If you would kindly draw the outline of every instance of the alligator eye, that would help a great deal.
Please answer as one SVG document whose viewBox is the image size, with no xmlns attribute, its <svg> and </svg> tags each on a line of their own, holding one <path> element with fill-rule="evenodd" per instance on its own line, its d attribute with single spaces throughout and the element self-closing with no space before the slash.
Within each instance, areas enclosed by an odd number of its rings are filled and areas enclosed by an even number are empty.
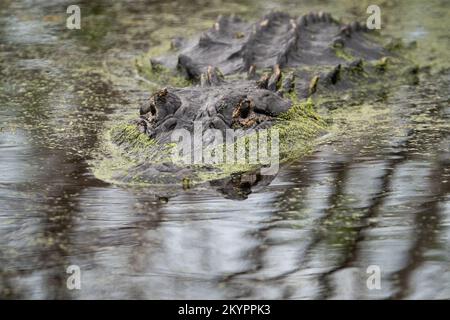
<svg viewBox="0 0 450 320">
<path fill-rule="evenodd" d="M 141 107 L 139 111 L 141 116 L 145 115 L 150 112 L 153 117 L 156 113 L 156 109 L 154 104 L 153 101 L 151 101 L 147 104 L 142 106 Z"/>
<path fill-rule="evenodd" d="M 175 122 L 172 123 L 168 125 L 168 130 L 170 131 L 174 130 L 177 124 L 176 120 Z"/>
</svg>

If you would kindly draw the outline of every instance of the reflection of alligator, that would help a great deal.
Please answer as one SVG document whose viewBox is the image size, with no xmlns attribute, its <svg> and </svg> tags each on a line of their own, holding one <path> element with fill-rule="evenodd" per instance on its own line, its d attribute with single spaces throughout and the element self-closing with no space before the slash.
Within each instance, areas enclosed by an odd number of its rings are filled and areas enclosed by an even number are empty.
<svg viewBox="0 0 450 320">
<path fill-rule="evenodd" d="M 392 74 L 386 66 L 389 59 L 400 61 L 397 57 L 379 43 L 374 35 L 370 35 L 364 26 L 356 22 L 344 25 L 325 12 L 307 14 L 295 19 L 284 13 L 271 13 L 253 25 L 234 17 L 220 17 L 211 29 L 194 39 L 173 39 L 170 51 L 164 56 L 151 59 L 152 72 L 182 75 L 194 84 L 187 88 L 166 88 L 158 90 L 140 107 L 140 116 L 133 125 L 138 134 L 130 135 L 142 142 L 143 134 L 151 139 L 151 153 L 156 154 L 140 160 L 124 174 L 118 174 L 121 180 L 129 181 L 133 179 L 149 182 L 177 182 L 184 178 L 199 177 L 192 173 L 200 167 L 178 166 L 162 155 L 162 145 L 169 143 L 174 129 L 185 129 L 189 132 L 193 132 L 195 120 L 201 122 L 203 130 L 216 129 L 223 131 L 230 128 L 243 130 L 267 128 L 279 122 L 280 114 L 291 114 L 294 119 L 291 123 L 300 122 L 308 129 L 298 135 L 298 139 L 309 140 L 320 132 L 322 123 L 305 102 L 310 98 L 332 97 L 329 101 L 338 102 L 344 91 L 353 97 L 362 96 L 367 99 L 366 93 L 373 93 L 375 89 L 385 89 Z M 114 131 L 111 139 L 128 152 L 137 144 L 129 139 L 130 125 Z M 296 131 L 285 125 L 287 133 L 294 135 Z M 206 145 L 215 142 L 211 137 L 205 137 Z M 281 134 L 282 145 L 286 138 Z M 286 148 L 291 151 L 292 144 Z M 214 170 L 206 166 L 207 171 Z"/>
</svg>

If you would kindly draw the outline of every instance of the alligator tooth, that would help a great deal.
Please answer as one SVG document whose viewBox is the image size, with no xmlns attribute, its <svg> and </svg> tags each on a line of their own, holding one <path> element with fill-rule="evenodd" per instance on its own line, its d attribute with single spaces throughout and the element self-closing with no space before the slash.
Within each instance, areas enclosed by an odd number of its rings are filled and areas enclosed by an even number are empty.
<svg viewBox="0 0 450 320">
<path fill-rule="evenodd" d="M 308 90 L 308 96 L 310 96 L 315 93 L 317 89 L 317 85 L 320 78 L 320 77 L 316 75 L 311 79 Z"/>
</svg>

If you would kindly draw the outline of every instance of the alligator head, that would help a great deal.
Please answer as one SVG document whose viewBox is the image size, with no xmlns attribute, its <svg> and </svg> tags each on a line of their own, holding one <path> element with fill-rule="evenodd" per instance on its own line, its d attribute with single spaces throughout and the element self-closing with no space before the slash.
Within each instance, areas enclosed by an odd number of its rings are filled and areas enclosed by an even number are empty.
<svg viewBox="0 0 450 320">
<path fill-rule="evenodd" d="M 204 148 L 217 143 L 214 135 L 206 134 L 212 129 L 222 132 L 239 129 L 241 136 L 273 126 L 282 114 L 289 112 L 293 105 L 315 96 L 337 95 L 361 93 L 363 84 L 377 83 L 389 85 L 389 75 L 385 72 L 389 59 L 397 59 L 361 23 L 342 24 L 327 13 L 311 13 L 295 18 L 283 13 L 271 13 L 254 23 L 248 23 L 234 16 L 220 17 L 211 29 L 192 39 L 178 38 L 172 42 L 172 50 L 163 56 L 151 58 L 153 72 L 165 70 L 177 75 L 181 75 L 192 81 L 192 86 L 185 88 L 166 87 L 155 92 L 141 105 L 138 118 L 133 123 L 140 133 L 160 145 L 172 142 L 173 133 L 179 130 L 194 133 L 196 124 L 201 124 Z M 200 168 L 188 166 L 180 166 L 166 160 L 162 161 L 147 158 L 126 173 L 127 178 L 138 176 L 150 181 L 157 179 L 167 180 L 165 173 L 176 173 L 171 181 L 179 181 Z M 309 139 L 313 136 L 302 136 L 301 139 Z M 296 121 L 310 121 L 308 117 Z M 161 150 L 153 148 L 155 154 Z"/>
</svg>

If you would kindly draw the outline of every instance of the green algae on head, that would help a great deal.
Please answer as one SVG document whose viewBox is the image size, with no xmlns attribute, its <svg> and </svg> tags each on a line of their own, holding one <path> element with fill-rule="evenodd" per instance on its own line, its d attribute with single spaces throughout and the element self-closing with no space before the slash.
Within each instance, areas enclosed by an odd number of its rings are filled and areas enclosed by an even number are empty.
<svg viewBox="0 0 450 320">
<path fill-rule="evenodd" d="M 168 184 L 177 184 L 181 186 L 188 180 L 193 185 L 224 178 L 233 174 L 246 172 L 258 169 L 260 165 L 248 162 L 248 157 L 243 163 L 242 161 L 201 164 L 184 165 L 185 170 L 181 176 L 177 171 L 172 175 L 164 172 L 159 178 L 153 177 L 146 177 L 145 173 L 135 169 L 147 163 L 154 165 L 165 165 L 169 163 L 176 165 L 181 165 L 174 153 L 176 142 L 158 143 L 139 131 L 137 127 L 129 122 L 124 122 L 112 125 L 109 129 L 105 131 L 102 138 L 104 142 L 96 160 L 92 162 L 94 174 L 99 178 L 106 181 L 133 186 L 138 186 Z M 276 121 L 273 127 L 267 130 L 277 131 L 279 136 L 279 157 L 278 161 L 282 164 L 288 161 L 302 156 L 310 152 L 316 144 L 315 138 L 325 131 L 326 125 L 324 120 L 316 113 L 312 101 L 303 102 L 295 101 L 294 105 Z M 231 147 L 234 151 L 239 144 L 247 142 L 246 151 L 248 153 L 248 141 L 254 138 L 250 135 L 237 138 L 232 146 L 222 146 L 221 150 L 226 153 L 226 148 Z M 272 147 L 269 140 L 269 148 Z"/>
</svg>

